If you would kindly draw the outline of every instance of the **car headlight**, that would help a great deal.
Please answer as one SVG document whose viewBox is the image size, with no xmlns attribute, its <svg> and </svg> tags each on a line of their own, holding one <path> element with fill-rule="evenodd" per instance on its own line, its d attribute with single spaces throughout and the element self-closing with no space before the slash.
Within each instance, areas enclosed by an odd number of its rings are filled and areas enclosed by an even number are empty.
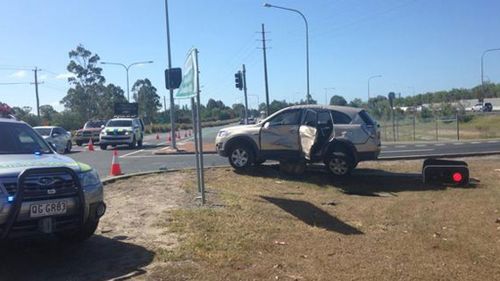
<svg viewBox="0 0 500 281">
<path fill-rule="evenodd" d="M 218 133 L 218 137 L 222 137 L 220 138 L 228 136 L 230 134 L 229 131 L 220 130 Z"/>
<path fill-rule="evenodd" d="M 130 131 L 126 131 L 125 134 L 126 135 L 130 135 L 132 133 Z"/>
<path fill-rule="evenodd" d="M 92 169 L 90 171 L 84 172 L 79 174 L 79 176 L 81 184 L 82 187 L 87 186 L 92 186 L 97 185 L 101 182 L 98 174 L 96 170 Z"/>
</svg>

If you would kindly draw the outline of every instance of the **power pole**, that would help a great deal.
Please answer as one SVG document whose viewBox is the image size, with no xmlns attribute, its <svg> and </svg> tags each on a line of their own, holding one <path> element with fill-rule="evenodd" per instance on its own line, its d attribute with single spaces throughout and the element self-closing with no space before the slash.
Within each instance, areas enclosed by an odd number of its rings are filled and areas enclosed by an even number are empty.
<svg viewBox="0 0 500 281">
<path fill-rule="evenodd" d="M 268 116 L 270 115 L 269 104 L 269 98 L 268 79 L 267 67 L 266 48 L 266 42 L 265 33 L 264 24 L 262 24 L 262 40 L 263 48 L 262 46 L 263 51 L 264 67 L 265 84 L 266 102 L 266 115 Z"/>
<path fill-rule="evenodd" d="M 39 120 L 40 118 L 40 108 L 39 99 L 38 84 L 38 79 L 37 74 L 40 69 L 39 70 L 36 66 L 34 70 L 34 79 L 36 99 L 37 112 L 37 116 Z"/>
<path fill-rule="evenodd" d="M 247 92 L 246 77 L 246 73 L 245 64 L 242 65 L 243 82 L 243 86 L 245 101 L 245 112 L 244 116 L 245 120 L 245 124 L 248 124 L 248 107 Z"/>
<path fill-rule="evenodd" d="M 170 102 L 170 107 L 171 139 L 171 146 L 173 149 L 177 149 L 176 145 L 175 124 L 175 108 L 174 99 L 173 88 L 169 88 Z M 167 35 L 167 39 L 168 61 L 168 69 L 172 68 L 171 56 L 170 39 L 169 17 L 168 10 L 168 0 L 165 0 L 166 25 Z"/>
</svg>

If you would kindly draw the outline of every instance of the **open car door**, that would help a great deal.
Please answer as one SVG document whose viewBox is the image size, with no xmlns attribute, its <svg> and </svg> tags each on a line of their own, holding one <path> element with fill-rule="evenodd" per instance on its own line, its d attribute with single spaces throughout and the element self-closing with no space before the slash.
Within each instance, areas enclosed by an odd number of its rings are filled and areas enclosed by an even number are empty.
<svg viewBox="0 0 500 281">
<path fill-rule="evenodd" d="M 302 153 L 307 160 L 310 160 L 311 156 L 311 150 L 317 139 L 317 112 L 308 109 L 305 113 L 299 129 L 299 134 Z"/>
</svg>

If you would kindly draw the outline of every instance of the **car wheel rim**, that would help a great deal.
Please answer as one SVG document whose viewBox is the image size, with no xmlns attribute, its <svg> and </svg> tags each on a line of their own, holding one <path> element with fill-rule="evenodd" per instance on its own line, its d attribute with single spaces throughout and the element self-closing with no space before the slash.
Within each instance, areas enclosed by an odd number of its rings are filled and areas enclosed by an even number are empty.
<svg viewBox="0 0 500 281">
<path fill-rule="evenodd" d="M 234 164 L 238 167 L 244 167 L 248 162 L 249 155 L 248 155 L 247 151 L 246 151 L 242 149 L 237 149 L 235 150 L 234 150 L 231 156 L 231 159 Z"/>
<path fill-rule="evenodd" d="M 347 162 L 343 159 L 337 158 L 332 158 L 329 163 L 329 168 L 332 172 L 333 173 L 337 175 L 343 175 L 347 174 L 348 170 L 348 166 Z"/>
</svg>

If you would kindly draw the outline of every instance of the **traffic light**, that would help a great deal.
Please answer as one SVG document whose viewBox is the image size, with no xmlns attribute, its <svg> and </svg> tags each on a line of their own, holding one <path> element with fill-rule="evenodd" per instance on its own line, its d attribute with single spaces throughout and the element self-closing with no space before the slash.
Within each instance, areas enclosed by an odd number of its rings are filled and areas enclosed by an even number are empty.
<svg viewBox="0 0 500 281">
<path fill-rule="evenodd" d="M 178 89 L 182 81 L 182 72 L 181 68 L 172 68 L 170 69 L 165 69 L 165 80 L 166 88 L 169 89 Z"/>
<path fill-rule="evenodd" d="M 423 179 L 424 183 L 447 184 L 461 186 L 467 185 L 469 182 L 469 171 L 467 163 L 463 161 L 459 161 L 436 159 L 426 159 L 423 164 Z"/>
<path fill-rule="evenodd" d="M 243 88 L 243 84 L 242 73 L 243 72 L 240 71 L 236 72 L 234 76 L 235 76 L 235 87 L 239 89 L 240 90 L 244 89 Z"/>
</svg>

